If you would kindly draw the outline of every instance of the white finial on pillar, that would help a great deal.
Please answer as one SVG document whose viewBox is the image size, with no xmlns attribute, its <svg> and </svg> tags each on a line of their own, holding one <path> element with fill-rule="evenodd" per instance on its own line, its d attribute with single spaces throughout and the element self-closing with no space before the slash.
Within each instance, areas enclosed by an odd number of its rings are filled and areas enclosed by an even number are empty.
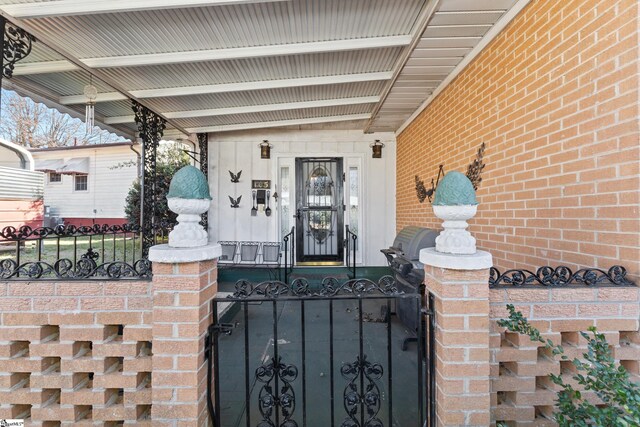
<svg viewBox="0 0 640 427">
<path fill-rule="evenodd" d="M 436 244 L 435 248 L 426 248 L 421 250 L 420 261 L 425 264 L 440 267 L 456 269 L 482 269 L 492 267 L 492 258 L 490 254 L 476 249 L 476 240 L 467 229 L 468 225 L 467 221 L 475 216 L 478 203 L 475 196 L 475 191 L 470 180 L 460 172 L 453 171 L 446 174 L 437 188 L 433 204 L 434 215 L 443 220 L 443 229 L 435 240 Z"/>
<path fill-rule="evenodd" d="M 220 245 L 213 245 L 208 243 L 208 233 L 199 223 L 201 214 L 209 210 L 211 199 L 208 183 L 203 173 L 198 169 L 192 166 L 185 166 L 178 171 L 172 179 L 167 197 L 168 207 L 178 215 L 177 219 L 178 223 L 169 234 L 169 240 L 168 245 L 158 245 L 150 248 L 149 259 L 153 261 L 172 263 L 177 262 L 192 262 L 220 257 L 221 250 Z"/>
</svg>

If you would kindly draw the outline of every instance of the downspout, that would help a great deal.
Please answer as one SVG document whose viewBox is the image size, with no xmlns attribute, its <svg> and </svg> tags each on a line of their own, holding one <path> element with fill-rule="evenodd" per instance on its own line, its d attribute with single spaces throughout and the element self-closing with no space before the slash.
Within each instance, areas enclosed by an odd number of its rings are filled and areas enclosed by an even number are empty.
<svg viewBox="0 0 640 427">
<path fill-rule="evenodd" d="M 129 146 L 131 150 L 135 153 L 137 158 L 136 162 L 136 166 L 137 176 L 140 180 L 141 176 L 141 153 L 135 150 L 134 147 L 135 142 L 133 140 Z"/>
</svg>

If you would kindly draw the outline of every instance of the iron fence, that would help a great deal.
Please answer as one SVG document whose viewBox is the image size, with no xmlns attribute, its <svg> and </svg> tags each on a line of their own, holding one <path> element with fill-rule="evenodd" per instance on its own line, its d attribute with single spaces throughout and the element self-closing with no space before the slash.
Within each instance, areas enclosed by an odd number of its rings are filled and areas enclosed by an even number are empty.
<svg viewBox="0 0 640 427">
<path fill-rule="evenodd" d="M 501 273 L 497 268 L 493 267 L 490 270 L 489 286 L 492 288 L 503 287 L 525 287 L 534 286 L 557 287 L 576 285 L 593 286 L 635 286 L 635 283 L 626 277 L 627 273 L 626 269 L 622 266 L 618 265 L 614 265 L 606 271 L 598 268 L 583 268 L 573 272 L 572 269 L 566 266 L 558 266 L 554 268 L 549 266 L 543 266 L 538 268 L 535 272 L 525 269 L 512 269 Z"/>
<path fill-rule="evenodd" d="M 94 224 L 90 226 L 61 225 L 54 227 L 5 227 L 0 233 L 0 280 L 78 280 L 95 279 L 102 280 L 147 279 L 151 278 L 151 264 L 143 253 L 143 240 L 149 238 L 156 244 L 166 243 L 172 224 L 161 224 L 154 227 L 145 229 L 135 224 L 109 225 Z"/>
</svg>

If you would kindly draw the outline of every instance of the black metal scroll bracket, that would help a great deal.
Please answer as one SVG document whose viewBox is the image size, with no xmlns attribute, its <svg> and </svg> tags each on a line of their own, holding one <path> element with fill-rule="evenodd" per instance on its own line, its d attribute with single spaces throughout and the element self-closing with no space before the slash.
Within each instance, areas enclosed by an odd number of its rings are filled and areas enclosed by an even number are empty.
<svg viewBox="0 0 640 427">
<path fill-rule="evenodd" d="M 3 37 L 2 40 L 2 54 L 0 66 L 2 70 L 0 74 L 0 87 L 3 78 L 11 78 L 13 75 L 15 64 L 29 55 L 36 40 L 33 35 L 7 21 L 4 17 L 0 16 L 0 25 Z"/>
<path fill-rule="evenodd" d="M 0 24 L 3 33 L 2 54 L 2 77 L 11 78 L 15 67 L 15 64 L 29 55 L 32 49 L 33 43 L 36 42 L 36 38 L 24 30 L 8 22 L 5 18 L 0 16 Z"/>
</svg>

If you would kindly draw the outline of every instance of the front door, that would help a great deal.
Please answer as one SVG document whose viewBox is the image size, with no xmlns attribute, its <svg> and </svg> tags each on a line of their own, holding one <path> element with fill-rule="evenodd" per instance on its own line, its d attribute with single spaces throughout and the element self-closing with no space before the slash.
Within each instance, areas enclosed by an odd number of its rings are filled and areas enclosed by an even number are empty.
<svg viewBox="0 0 640 427">
<path fill-rule="evenodd" d="M 297 252 L 296 256 L 298 264 L 303 263 L 336 263 L 343 264 L 343 226 L 344 222 L 343 181 L 343 171 L 342 158 L 296 158 L 296 244 Z"/>
</svg>

